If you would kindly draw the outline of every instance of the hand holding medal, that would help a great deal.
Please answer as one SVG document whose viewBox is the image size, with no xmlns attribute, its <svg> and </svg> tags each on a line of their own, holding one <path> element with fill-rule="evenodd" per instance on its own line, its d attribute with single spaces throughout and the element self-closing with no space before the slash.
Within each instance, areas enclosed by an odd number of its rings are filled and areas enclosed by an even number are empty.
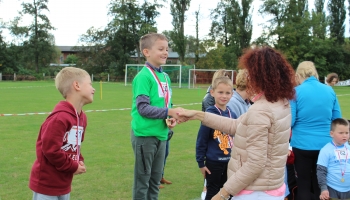
<svg viewBox="0 0 350 200">
<path fill-rule="evenodd" d="M 168 127 L 169 128 L 174 128 L 175 127 L 177 123 L 175 118 L 169 118 L 165 119 L 165 120 Z"/>
</svg>

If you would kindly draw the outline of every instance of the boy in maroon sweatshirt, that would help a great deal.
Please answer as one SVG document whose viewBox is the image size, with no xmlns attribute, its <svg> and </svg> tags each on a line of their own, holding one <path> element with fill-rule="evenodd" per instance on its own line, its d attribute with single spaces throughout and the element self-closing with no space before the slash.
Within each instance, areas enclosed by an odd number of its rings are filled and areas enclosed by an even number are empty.
<svg viewBox="0 0 350 200">
<path fill-rule="evenodd" d="M 84 163 L 84 159 L 80 152 L 81 143 L 84 139 L 85 132 L 87 124 L 87 118 L 82 109 L 84 105 L 92 102 L 95 90 L 92 86 L 91 80 L 89 75 L 85 70 L 73 67 L 64 67 L 57 75 L 55 79 L 55 85 L 65 99 L 65 101 L 61 101 L 57 104 L 52 112 L 47 118 L 42 125 L 36 143 L 36 159 L 32 167 L 30 176 L 29 187 L 33 192 L 33 200 L 69 200 L 73 175 L 85 173 L 86 169 Z"/>
</svg>

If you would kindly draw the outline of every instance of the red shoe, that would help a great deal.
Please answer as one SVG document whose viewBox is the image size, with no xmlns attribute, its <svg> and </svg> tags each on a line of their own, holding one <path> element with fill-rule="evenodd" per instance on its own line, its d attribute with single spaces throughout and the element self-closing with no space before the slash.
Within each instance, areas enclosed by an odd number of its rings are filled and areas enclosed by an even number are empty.
<svg viewBox="0 0 350 200">
<path fill-rule="evenodd" d="M 159 185 L 159 189 L 161 189 L 165 187 L 163 185 Z"/>
<path fill-rule="evenodd" d="M 160 182 L 160 183 L 165 184 L 172 184 L 172 182 L 167 180 L 163 178 L 162 178 Z"/>
</svg>

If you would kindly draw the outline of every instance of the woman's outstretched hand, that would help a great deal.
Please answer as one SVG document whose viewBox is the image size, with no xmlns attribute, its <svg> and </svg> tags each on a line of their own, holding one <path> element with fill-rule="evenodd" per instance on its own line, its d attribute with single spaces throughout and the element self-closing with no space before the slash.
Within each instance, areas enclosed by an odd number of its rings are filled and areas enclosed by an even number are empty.
<svg viewBox="0 0 350 200">
<path fill-rule="evenodd" d="M 198 120 L 202 121 L 204 118 L 204 112 L 195 110 L 189 110 L 183 109 L 182 111 L 178 112 L 177 113 L 178 118 L 177 121 L 179 124 L 185 122 L 189 120 Z"/>
</svg>

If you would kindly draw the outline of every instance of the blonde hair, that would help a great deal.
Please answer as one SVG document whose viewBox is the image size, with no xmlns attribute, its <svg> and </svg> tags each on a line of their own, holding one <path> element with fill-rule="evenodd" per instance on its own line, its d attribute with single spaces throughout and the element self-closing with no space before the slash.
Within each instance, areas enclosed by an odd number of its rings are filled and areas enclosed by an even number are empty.
<svg viewBox="0 0 350 200">
<path fill-rule="evenodd" d="M 314 76 L 318 79 L 319 77 L 316 69 L 313 62 L 309 61 L 302 61 L 298 66 L 296 72 L 296 74 L 300 76 L 301 78 L 306 79 L 312 76 Z"/>
<path fill-rule="evenodd" d="M 216 79 L 220 77 L 225 77 L 226 70 L 224 69 L 221 69 L 217 70 L 214 74 L 212 78 L 212 86 L 213 86 L 215 79 Z"/>
<path fill-rule="evenodd" d="M 150 33 L 141 37 L 139 42 L 140 48 L 141 53 L 142 53 L 144 49 L 151 49 L 157 39 L 162 40 L 168 41 L 167 37 L 165 35 L 157 33 Z"/>
<path fill-rule="evenodd" d="M 214 90 L 218 87 L 219 84 L 223 84 L 231 86 L 232 90 L 233 88 L 233 84 L 230 78 L 223 76 L 221 77 L 219 77 L 213 80 L 212 87 L 213 91 Z"/>
<path fill-rule="evenodd" d="M 245 70 L 239 70 L 237 75 L 236 78 L 236 88 L 241 91 L 242 91 L 246 90 L 247 86 L 246 84 L 247 82 L 247 78 L 245 72 Z"/>
<path fill-rule="evenodd" d="M 73 67 L 64 67 L 56 76 L 55 81 L 55 85 L 64 98 L 66 98 L 68 93 L 69 93 L 72 85 L 74 81 L 80 81 L 85 77 L 90 75 L 84 70 L 79 68 Z"/>
</svg>

